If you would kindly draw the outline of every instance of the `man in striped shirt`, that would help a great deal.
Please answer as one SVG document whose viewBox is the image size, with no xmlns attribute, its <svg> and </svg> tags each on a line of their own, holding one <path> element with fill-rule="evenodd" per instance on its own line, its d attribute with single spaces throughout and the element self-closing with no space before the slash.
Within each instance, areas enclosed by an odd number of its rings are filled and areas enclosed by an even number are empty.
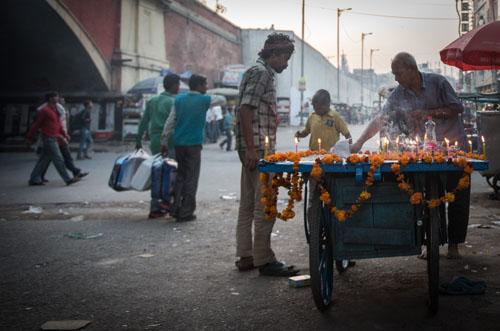
<svg viewBox="0 0 500 331">
<path fill-rule="evenodd" d="M 240 85 L 239 100 L 239 106 L 236 111 L 236 147 L 242 164 L 241 181 L 241 194 L 236 235 L 237 250 L 236 255 L 240 259 L 236 261 L 237 268 L 241 271 L 250 270 L 257 266 L 261 275 L 276 276 L 293 276 L 299 271 L 277 260 L 271 247 L 271 233 L 275 221 L 265 220 L 263 208 L 260 202 L 261 190 L 259 179 L 259 173 L 256 167 L 257 161 L 264 157 L 265 143 L 266 136 L 269 140 L 268 152 L 273 153 L 275 149 L 277 122 L 276 124 L 276 98 L 275 75 L 282 72 L 287 68 L 289 60 L 294 50 L 293 40 L 287 35 L 274 33 L 268 36 L 263 48 L 259 53 L 259 58 L 256 64 L 245 72 L 244 77 Z M 252 239 L 252 225 L 254 229 L 254 235 Z"/>
</svg>

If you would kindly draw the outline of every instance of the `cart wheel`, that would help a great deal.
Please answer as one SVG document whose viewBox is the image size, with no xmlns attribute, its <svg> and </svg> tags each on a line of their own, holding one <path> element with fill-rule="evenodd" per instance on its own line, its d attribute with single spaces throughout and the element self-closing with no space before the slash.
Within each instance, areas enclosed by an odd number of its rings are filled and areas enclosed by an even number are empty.
<svg viewBox="0 0 500 331">
<path fill-rule="evenodd" d="M 311 283 L 313 298 L 317 307 L 321 311 L 326 310 L 330 305 L 332 301 L 333 283 L 333 251 L 331 233 L 331 227 L 328 218 L 324 215 L 326 214 L 318 199 L 317 208 L 311 209 L 314 211 L 309 214 L 310 235 L 309 256 Z"/>
<path fill-rule="evenodd" d="M 429 291 L 429 309 L 433 314 L 437 313 L 439 304 L 439 244 L 440 240 L 439 235 L 440 221 L 439 208 L 433 208 L 429 210 L 429 218 L 427 226 L 427 244 L 426 242 L 427 250 L 427 267 Z"/>
</svg>

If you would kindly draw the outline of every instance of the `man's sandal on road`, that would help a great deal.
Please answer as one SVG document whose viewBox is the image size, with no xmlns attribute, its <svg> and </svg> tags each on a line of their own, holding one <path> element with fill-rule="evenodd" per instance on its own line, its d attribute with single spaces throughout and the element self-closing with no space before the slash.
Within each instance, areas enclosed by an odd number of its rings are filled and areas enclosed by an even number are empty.
<svg viewBox="0 0 500 331">
<path fill-rule="evenodd" d="M 253 257 L 251 256 L 247 257 L 240 257 L 240 259 L 239 260 L 235 262 L 235 264 L 239 271 L 246 271 L 251 270 L 255 268 L 253 261 Z"/>
<path fill-rule="evenodd" d="M 269 263 L 259 268 L 259 271 L 260 275 L 267 276 L 284 277 L 288 277 L 296 275 L 299 271 L 298 269 L 294 269 L 293 265 L 288 266 L 283 262 L 278 261 L 274 261 L 274 262 Z"/>
</svg>

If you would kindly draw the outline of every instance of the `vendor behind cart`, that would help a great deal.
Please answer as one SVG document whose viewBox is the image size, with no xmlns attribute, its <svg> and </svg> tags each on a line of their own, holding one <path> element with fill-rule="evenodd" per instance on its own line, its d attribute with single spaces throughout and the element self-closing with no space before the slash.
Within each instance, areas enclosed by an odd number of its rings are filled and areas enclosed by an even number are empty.
<svg viewBox="0 0 500 331">
<path fill-rule="evenodd" d="M 453 142 L 457 141 L 461 149 L 466 147 L 466 138 L 461 118 L 463 107 L 459 99 L 448 81 L 442 75 L 431 73 L 424 73 L 419 71 L 414 57 L 410 53 L 402 52 L 396 55 L 391 64 L 392 73 L 399 85 L 389 97 L 383 108 L 382 113 L 375 117 L 359 138 L 351 147 L 351 152 L 358 152 L 365 142 L 376 134 L 387 120 L 406 122 L 401 127 L 408 127 L 408 134 L 412 137 L 423 134 L 425 120 L 431 115 L 436 124 L 437 141 L 442 141 L 446 138 Z M 458 244 L 465 242 L 469 217 L 470 195 L 470 188 L 455 193 L 456 200 L 448 205 L 448 258 L 460 258 Z M 441 196 L 443 191 L 454 190 L 462 173 L 449 173 L 445 184 L 441 185 Z M 445 207 L 441 205 L 440 210 L 441 217 L 445 220 Z M 442 244 L 447 240 L 443 235 Z M 427 256 L 424 251 L 422 257 Z"/>
</svg>

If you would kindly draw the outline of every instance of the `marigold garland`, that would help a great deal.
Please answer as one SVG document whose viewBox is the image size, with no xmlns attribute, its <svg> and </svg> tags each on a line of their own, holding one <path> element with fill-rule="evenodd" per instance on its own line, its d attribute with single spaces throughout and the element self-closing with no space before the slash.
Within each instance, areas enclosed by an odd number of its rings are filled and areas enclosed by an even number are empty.
<svg viewBox="0 0 500 331">
<path fill-rule="evenodd" d="M 440 153 L 429 155 L 421 151 L 417 154 L 405 152 L 401 154 L 392 153 L 380 154 L 365 152 L 365 154 L 352 154 L 345 160 L 352 164 L 369 162 L 370 166 L 365 181 L 365 187 L 348 210 L 340 209 L 332 205 L 332 199 L 327 189 L 323 186 L 322 179 L 323 170 L 321 164 L 332 164 L 343 161 L 337 154 L 328 154 L 325 150 L 317 151 L 308 150 L 299 152 L 276 153 L 265 157 L 266 161 L 272 162 L 293 161 L 293 172 L 289 174 L 275 173 L 271 179 L 269 173 L 260 173 L 260 179 L 262 186 L 262 196 L 260 201 L 264 208 L 266 219 L 271 220 L 278 218 L 285 220 L 295 217 L 294 202 L 301 201 L 304 180 L 299 171 L 299 163 L 302 157 L 307 157 L 313 155 L 320 155 L 315 160 L 311 170 L 310 177 L 318 182 L 320 193 L 320 199 L 335 217 L 338 221 L 342 222 L 357 212 L 363 203 L 371 198 L 371 194 L 368 190 L 374 183 L 374 171 L 383 164 L 385 160 L 397 160 L 391 166 L 391 171 L 395 174 L 398 187 L 409 195 L 409 200 L 412 205 L 419 205 L 423 204 L 430 208 L 438 207 L 443 203 L 450 203 L 455 201 L 455 195 L 457 191 L 470 187 L 470 175 L 473 171 L 472 165 L 465 158 L 485 159 L 483 155 L 461 152 L 457 153 L 457 158 L 453 159 L 453 164 L 463 169 L 463 174 L 454 191 L 448 192 L 442 197 L 435 199 L 425 200 L 422 192 L 415 192 L 401 170 L 401 166 L 407 166 L 410 162 L 443 163 L 447 161 L 445 156 Z M 280 186 L 288 189 L 288 202 L 283 211 L 279 212 L 277 208 L 277 198 Z"/>
</svg>

